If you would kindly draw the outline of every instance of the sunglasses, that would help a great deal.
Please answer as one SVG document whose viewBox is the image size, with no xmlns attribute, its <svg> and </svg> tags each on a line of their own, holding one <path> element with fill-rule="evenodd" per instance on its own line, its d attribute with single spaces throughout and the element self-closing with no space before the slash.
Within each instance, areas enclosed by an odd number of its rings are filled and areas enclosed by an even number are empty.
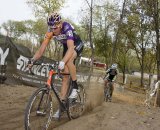
<svg viewBox="0 0 160 130">
<path fill-rule="evenodd" d="M 57 25 L 53 25 L 55 26 L 49 26 L 50 30 L 55 30 L 59 28 L 61 26 Z"/>
<path fill-rule="evenodd" d="M 55 30 L 59 28 L 61 26 L 59 25 L 61 24 L 57 23 L 53 25 L 49 25 L 49 27 L 51 30 Z"/>
</svg>

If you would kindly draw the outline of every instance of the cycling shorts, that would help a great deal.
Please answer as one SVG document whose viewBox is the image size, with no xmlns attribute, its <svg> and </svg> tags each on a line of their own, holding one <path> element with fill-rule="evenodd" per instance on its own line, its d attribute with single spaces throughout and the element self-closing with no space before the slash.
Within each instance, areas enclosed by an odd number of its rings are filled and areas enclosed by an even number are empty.
<svg viewBox="0 0 160 130">
<path fill-rule="evenodd" d="M 77 52 L 77 57 L 80 55 L 83 50 L 84 45 L 82 41 L 80 41 L 78 45 L 75 47 L 75 51 Z M 65 44 L 63 44 L 63 57 L 64 57 L 68 49 L 67 45 Z"/>
</svg>

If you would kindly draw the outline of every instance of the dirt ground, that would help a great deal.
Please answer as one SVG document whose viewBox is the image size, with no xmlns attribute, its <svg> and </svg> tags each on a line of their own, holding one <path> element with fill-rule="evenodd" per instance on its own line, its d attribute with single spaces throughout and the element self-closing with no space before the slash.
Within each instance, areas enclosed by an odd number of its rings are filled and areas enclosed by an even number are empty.
<svg viewBox="0 0 160 130">
<path fill-rule="evenodd" d="M 102 102 L 103 98 L 99 96 L 95 95 L 95 93 L 102 93 L 101 89 L 92 89 L 88 91 L 88 98 L 91 102 L 88 102 L 88 106 L 84 115 L 77 119 L 69 121 L 65 121 L 53 129 L 56 130 L 110 130 L 160 130 L 160 108 L 156 108 L 152 107 L 151 109 L 146 108 L 143 103 L 145 99 L 145 95 L 125 90 L 115 90 L 112 102 Z M 36 88 L 31 87 L 21 86 L 9 86 L 0 84 L 0 130 L 24 130 L 23 124 L 24 118 L 24 110 L 27 103 L 29 97 Z"/>
</svg>

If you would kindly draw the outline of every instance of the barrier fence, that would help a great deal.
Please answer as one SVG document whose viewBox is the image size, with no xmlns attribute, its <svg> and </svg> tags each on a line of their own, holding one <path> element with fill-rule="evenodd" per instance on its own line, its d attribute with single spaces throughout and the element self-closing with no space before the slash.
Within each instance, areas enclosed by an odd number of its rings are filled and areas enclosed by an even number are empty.
<svg viewBox="0 0 160 130">
<path fill-rule="evenodd" d="M 44 84 L 44 82 L 46 79 L 48 72 L 48 68 L 45 66 L 35 66 L 32 68 L 34 73 L 34 75 L 29 74 L 29 70 L 26 66 L 28 62 L 29 58 L 31 58 L 32 57 L 31 52 L 28 48 L 22 45 L 18 45 L 18 44 L 12 42 L 12 41 L 9 37 L 5 37 L 1 35 L 0 36 L 0 84 L 4 83 L 11 84 L 24 84 L 34 86 L 38 86 Z M 40 59 L 44 62 L 42 63 L 50 63 L 54 64 L 55 62 L 55 61 L 45 57 L 43 57 Z"/>
</svg>

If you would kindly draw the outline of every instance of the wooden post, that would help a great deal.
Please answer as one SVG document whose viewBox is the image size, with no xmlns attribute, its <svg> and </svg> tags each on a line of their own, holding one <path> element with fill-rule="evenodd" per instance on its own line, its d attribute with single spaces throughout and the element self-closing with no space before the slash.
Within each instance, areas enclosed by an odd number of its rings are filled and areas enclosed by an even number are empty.
<svg viewBox="0 0 160 130">
<path fill-rule="evenodd" d="M 132 86 L 132 81 L 130 81 L 130 89 Z"/>
</svg>

